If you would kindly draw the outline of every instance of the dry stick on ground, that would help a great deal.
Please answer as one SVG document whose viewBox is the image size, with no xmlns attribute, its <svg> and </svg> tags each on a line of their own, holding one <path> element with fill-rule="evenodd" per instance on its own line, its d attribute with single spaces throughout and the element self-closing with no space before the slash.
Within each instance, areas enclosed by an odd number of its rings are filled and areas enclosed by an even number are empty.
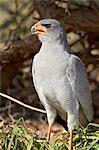
<svg viewBox="0 0 99 150">
<path fill-rule="evenodd" d="M 46 111 L 35 107 L 33 107 L 22 102 L 12 97 L 0 92 L 0 96 L 1 96 L 10 100 L 20 105 L 22 105 L 22 106 L 27 108 L 31 110 L 43 113 L 46 113 Z"/>
<path fill-rule="evenodd" d="M 4 112 L 9 109 L 9 106 L 4 106 L 6 107 L 1 107 L 0 109 L 0 113 L 3 112 Z M 10 107 L 11 109 L 15 107 L 14 103 L 13 105 L 12 103 Z"/>
</svg>

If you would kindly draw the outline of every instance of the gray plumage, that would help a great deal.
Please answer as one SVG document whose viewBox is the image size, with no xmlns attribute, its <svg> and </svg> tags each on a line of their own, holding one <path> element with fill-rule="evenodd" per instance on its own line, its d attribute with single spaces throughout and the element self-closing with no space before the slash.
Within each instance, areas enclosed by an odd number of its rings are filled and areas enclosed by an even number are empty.
<svg viewBox="0 0 99 150">
<path fill-rule="evenodd" d="M 61 25 L 59 21 L 52 19 L 44 19 L 40 21 L 39 22 L 44 30 L 46 31 L 45 34 L 38 34 L 39 39 L 42 43 L 42 45 L 39 52 L 35 56 L 33 62 L 32 72 L 33 76 L 34 85 L 38 94 L 39 98 L 41 102 L 44 106 L 46 110 L 49 125 L 53 124 L 57 114 L 58 113 L 62 119 L 66 120 L 67 118 L 67 123 L 69 130 L 71 130 L 75 128 L 73 127 L 79 126 L 79 122 L 83 125 L 87 125 L 87 121 L 88 122 L 92 121 L 93 117 L 92 97 L 91 96 L 89 85 L 84 65 L 80 58 L 70 53 L 70 51 L 67 42 L 66 37 L 63 26 Z M 32 33 L 34 30 L 34 25 L 31 29 Z M 50 24 L 50 27 L 46 26 Z"/>
</svg>

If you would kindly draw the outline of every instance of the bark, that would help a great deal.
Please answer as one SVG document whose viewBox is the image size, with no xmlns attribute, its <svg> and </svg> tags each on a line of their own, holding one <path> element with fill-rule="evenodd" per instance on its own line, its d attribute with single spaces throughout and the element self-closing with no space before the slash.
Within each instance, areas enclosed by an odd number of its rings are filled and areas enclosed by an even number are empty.
<svg viewBox="0 0 99 150">
<path fill-rule="evenodd" d="M 67 9 L 69 8 L 65 8 L 59 7 L 56 5 L 54 0 L 52 1 L 46 1 L 45 3 L 45 0 L 35 0 L 34 3 L 35 4 L 35 8 L 39 14 L 40 16 L 40 18 L 55 18 L 59 20 L 64 24 L 66 32 L 67 31 L 79 31 L 83 30 L 81 31 L 94 32 L 99 32 L 99 10 L 98 13 L 92 9 L 87 7 L 81 7 L 78 9 L 70 9 L 70 14 L 69 16 L 68 11 Z"/>
<path fill-rule="evenodd" d="M 38 41 L 36 36 L 29 36 L 24 39 L 14 43 L 9 46 L 8 50 L 4 51 L 3 50 L 0 54 L 0 76 L 1 80 L 0 85 L 1 83 L 0 87 L 0 91 L 4 92 L 7 89 L 11 82 L 13 78 L 16 74 L 18 70 L 19 67 L 21 67 L 22 63 L 26 60 L 32 57 L 36 54 L 40 47 L 40 42 Z"/>
</svg>

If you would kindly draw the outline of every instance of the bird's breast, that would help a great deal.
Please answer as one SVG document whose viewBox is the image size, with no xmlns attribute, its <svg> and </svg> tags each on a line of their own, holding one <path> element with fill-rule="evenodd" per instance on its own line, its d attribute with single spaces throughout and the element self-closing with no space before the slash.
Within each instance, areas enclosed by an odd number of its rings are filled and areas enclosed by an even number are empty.
<svg viewBox="0 0 99 150">
<path fill-rule="evenodd" d="M 49 81 L 47 80 L 51 81 L 54 80 L 52 81 L 59 80 L 63 75 L 64 77 L 64 75 L 66 71 L 66 67 L 68 64 L 66 63 L 66 59 L 63 54 L 64 53 L 49 53 L 45 54 L 47 53 L 43 54 L 42 53 L 38 55 L 38 58 L 35 64 L 35 72 L 36 76 L 40 79 L 38 80 L 47 81 L 45 80 Z"/>
<path fill-rule="evenodd" d="M 68 82 L 66 85 L 66 69 L 68 65 L 69 62 L 67 58 L 64 54 L 65 53 L 50 53 L 44 54 L 44 55 L 39 53 L 36 58 L 35 65 L 35 73 L 34 71 L 35 80 L 38 91 L 41 89 L 44 95 L 50 104 L 58 110 L 61 110 L 60 113 L 63 112 L 66 114 L 66 104 L 68 99 L 72 99 L 71 96 L 71 91 L 69 87 Z M 66 94 L 66 90 L 67 92 L 67 97 Z"/>
</svg>

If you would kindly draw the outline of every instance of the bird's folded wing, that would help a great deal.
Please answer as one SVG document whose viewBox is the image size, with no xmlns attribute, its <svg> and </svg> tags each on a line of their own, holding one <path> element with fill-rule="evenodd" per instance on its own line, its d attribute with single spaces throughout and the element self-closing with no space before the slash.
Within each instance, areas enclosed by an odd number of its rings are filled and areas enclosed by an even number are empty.
<svg viewBox="0 0 99 150">
<path fill-rule="evenodd" d="M 92 121 L 93 117 L 93 113 L 92 100 L 91 94 L 89 86 L 89 82 L 88 81 L 86 72 L 85 67 L 83 63 L 77 56 L 73 55 L 71 55 L 70 60 L 69 66 L 66 70 L 66 74 L 68 78 L 68 80 L 69 80 L 74 93 L 82 108 L 84 112 L 86 117 L 89 122 Z"/>
</svg>

